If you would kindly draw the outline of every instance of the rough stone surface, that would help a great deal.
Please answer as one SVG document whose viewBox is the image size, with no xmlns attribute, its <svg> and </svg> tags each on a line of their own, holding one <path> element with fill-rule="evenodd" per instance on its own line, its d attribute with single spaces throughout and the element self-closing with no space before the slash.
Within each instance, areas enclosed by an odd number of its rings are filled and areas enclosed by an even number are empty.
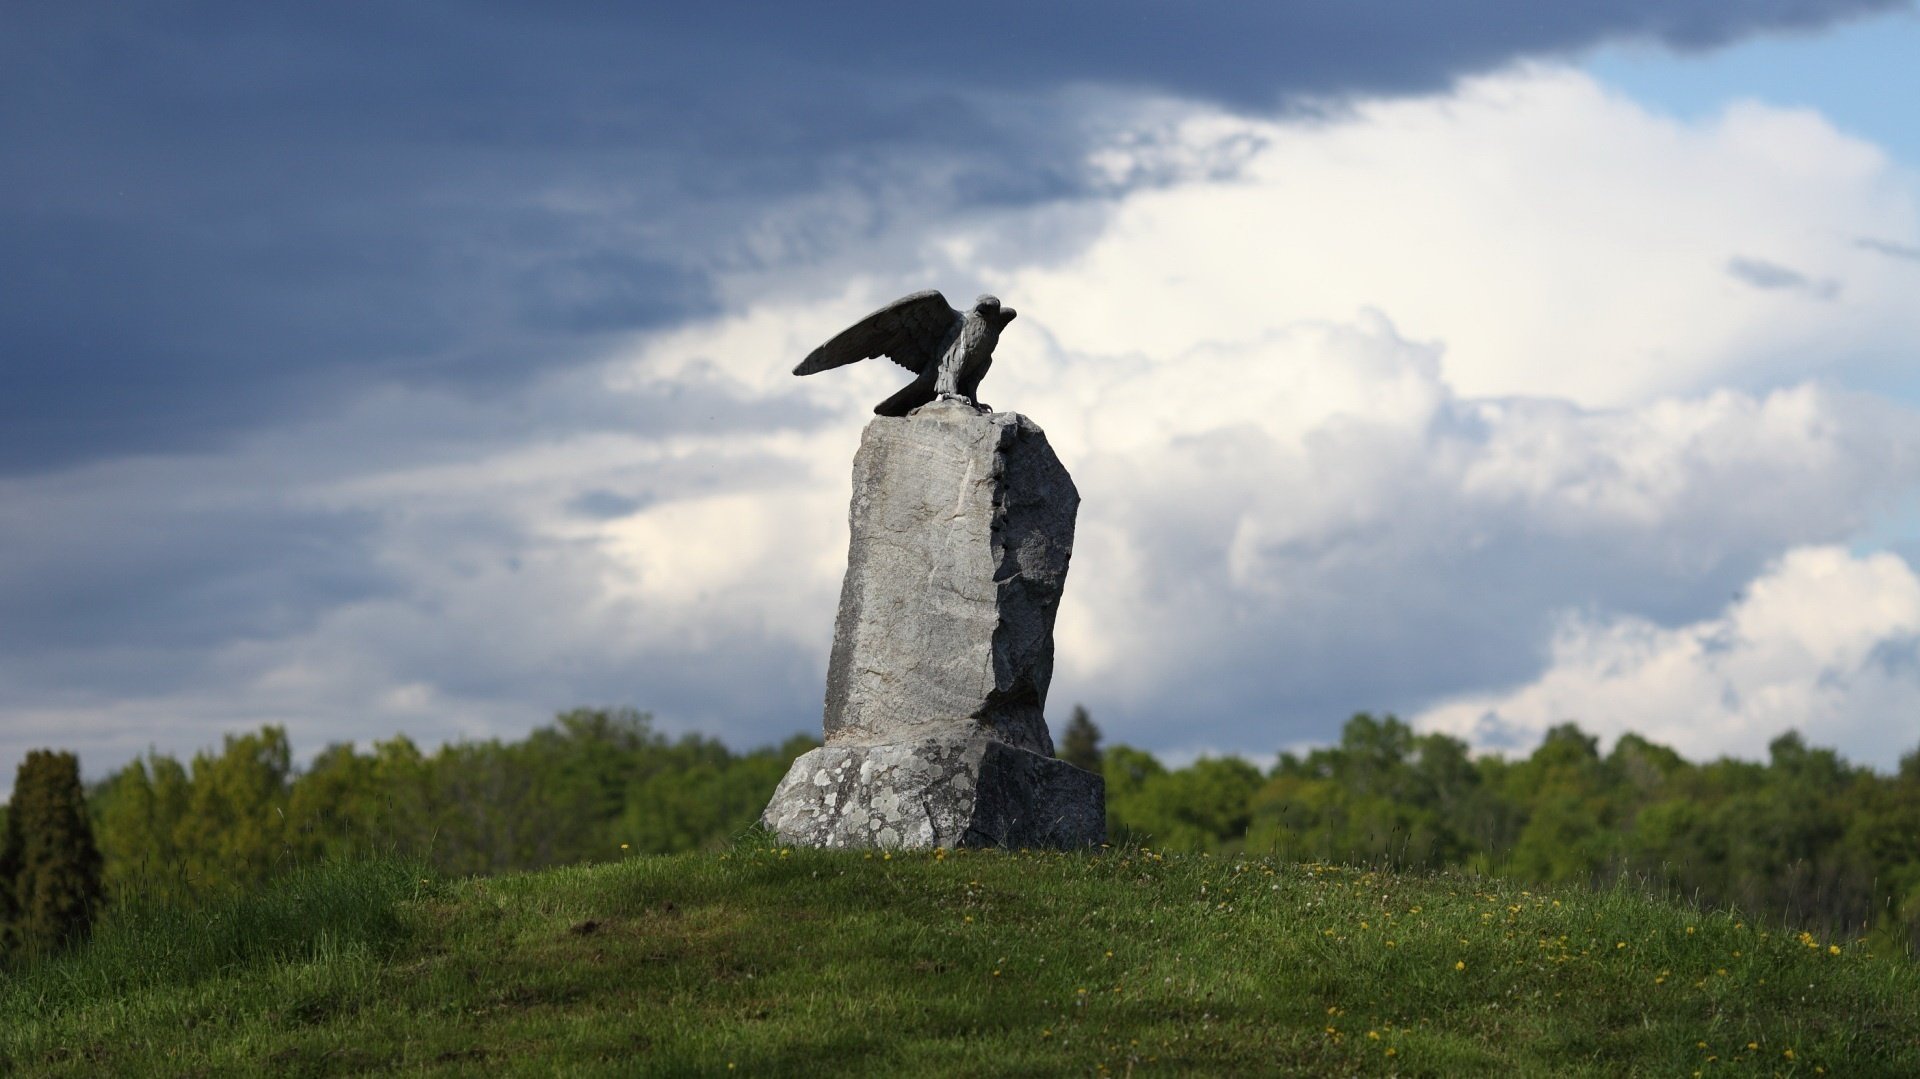
<svg viewBox="0 0 1920 1079">
<path fill-rule="evenodd" d="M 1097 844 L 1105 840 L 1103 779 L 1060 760 L 1005 744 L 982 733 L 951 733 L 915 741 L 881 745 L 827 745 L 797 759 L 761 819 L 783 842 L 807 846 L 929 849 L 936 847 L 1076 847 Z"/>
<path fill-rule="evenodd" d="M 866 429 L 854 465 L 850 552 L 828 675 L 824 722 L 827 745 L 875 745 L 918 740 L 950 729 L 977 730 L 998 741 L 1051 757 L 1053 749 L 1043 713 L 1053 662 L 1052 629 L 1070 558 L 1079 494 L 1037 425 L 1015 413 L 982 414 L 961 401 L 937 400 L 906 417 L 875 419 Z"/>
<path fill-rule="evenodd" d="M 1052 630 L 1071 551 L 1078 493 L 1038 427 L 1019 414 L 983 413 L 963 401 L 940 399 L 899 418 L 878 418 L 868 426 L 855 460 L 849 558 L 827 681 L 824 746 L 797 759 L 763 814 L 762 823 L 786 843 L 828 847 L 1072 847 L 1097 844 L 1106 838 L 1103 779 L 1055 758 L 1043 711 L 1053 663 Z"/>
</svg>

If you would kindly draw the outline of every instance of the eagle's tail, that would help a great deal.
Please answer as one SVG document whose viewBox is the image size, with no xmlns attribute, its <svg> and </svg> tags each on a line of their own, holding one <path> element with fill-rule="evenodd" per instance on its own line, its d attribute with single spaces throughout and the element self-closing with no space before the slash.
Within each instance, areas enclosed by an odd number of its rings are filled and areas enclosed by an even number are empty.
<svg viewBox="0 0 1920 1079">
<path fill-rule="evenodd" d="M 930 402 L 934 397 L 932 380 L 916 379 L 882 402 L 874 408 L 875 414 L 884 416 L 903 417 L 913 409 Z"/>
</svg>

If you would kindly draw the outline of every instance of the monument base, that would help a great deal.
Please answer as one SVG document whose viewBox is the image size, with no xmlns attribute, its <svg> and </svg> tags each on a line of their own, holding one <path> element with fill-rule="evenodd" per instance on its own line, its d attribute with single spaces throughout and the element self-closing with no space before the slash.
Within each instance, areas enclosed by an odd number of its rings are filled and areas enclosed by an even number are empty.
<svg viewBox="0 0 1920 1079">
<path fill-rule="evenodd" d="M 814 847 L 920 849 L 941 847 L 1078 848 L 1105 842 L 1103 778 L 1062 761 L 976 734 L 967 734 L 899 743 L 866 745 L 828 745 L 798 757 L 760 818 L 784 843 Z"/>
</svg>

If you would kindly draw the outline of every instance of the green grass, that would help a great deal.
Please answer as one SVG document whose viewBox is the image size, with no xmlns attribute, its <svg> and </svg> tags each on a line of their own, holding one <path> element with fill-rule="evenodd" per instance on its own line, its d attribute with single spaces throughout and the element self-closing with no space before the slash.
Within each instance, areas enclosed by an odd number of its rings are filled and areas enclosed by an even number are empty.
<svg viewBox="0 0 1920 1079">
<path fill-rule="evenodd" d="M 0 980 L 0 1074 L 570 1074 L 944 1075 L 1127 1074 L 1920 1075 L 1920 964 L 1754 925 L 1733 914 L 1694 911 L 1633 892 L 1529 891 L 1500 881 L 1119 850 L 1077 855 L 984 852 L 880 856 L 742 846 L 727 854 L 653 857 L 511 877 L 436 882 L 396 864 L 339 866 L 297 874 L 265 893 L 194 911 L 125 911 L 107 923 L 88 949 Z"/>
</svg>

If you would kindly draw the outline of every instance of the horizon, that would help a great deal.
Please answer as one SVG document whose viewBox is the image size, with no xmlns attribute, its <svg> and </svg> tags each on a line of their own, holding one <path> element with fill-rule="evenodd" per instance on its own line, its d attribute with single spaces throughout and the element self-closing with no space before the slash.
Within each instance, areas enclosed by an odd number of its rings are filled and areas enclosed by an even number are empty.
<svg viewBox="0 0 1920 1079">
<path fill-rule="evenodd" d="M 1145 752 L 1169 771 L 1180 771 L 1205 760 L 1234 759 L 1254 767 L 1261 775 L 1271 777 L 1288 755 L 1303 761 L 1317 750 L 1339 750 L 1340 736 L 1327 741 L 1303 742 L 1263 753 L 1242 751 L 1195 751 L 1157 752 L 1110 739 L 1100 730 L 1100 752 L 1119 747 Z M 1865 770 L 1883 779 L 1898 776 L 1907 757 L 1920 759 L 1920 744 L 1905 752 L 1891 768 L 1853 760 L 1831 747 L 1807 741 L 1801 731 L 1790 729 L 1775 736 L 1759 755 L 1722 754 L 1706 758 L 1675 753 L 1689 767 L 1704 768 L 1723 763 L 1768 764 L 1772 746 L 1784 738 L 1798 738 L 1809 753 L 1834 752 L 1842 767 Z M 630 706 L 579 706 L 555 712 L 547 722 L 531 726 L 517 736 L 462 737 L 420 747 L 428 757 L 450 746 L 482 744 L 512 745 L 525 740 L 539 730 L 553 730 L 561 717 L 577 711 L 620 713 Z M 152 760 L 155 755 L 171 757 L 190 771 L 196 756 L 219 756 L 224 746 L 211 744 L 161 753 L 156 749 L 129 759 L 104 774 L 89 775 L 85 758 L 79 759 L 82 783 L 96 789 L 132 765 Z M 1434 735 L 1466 744 L 1468 758 L 1477 761 L 1490 758 L 1513 762 L 1524 761 L 1540 748 L 1538 741 L 1522 751 L 1513 747 L 1480 749 L 1446 732 L 1413 730 L 1416 736 Z M 402 731 L 388 737 L 332 743 L 293 758 L 293 774 L 306 775 L 319 752 L 347 744 L 355 754 L 371 754 L 380 744 L 409 737 Z M 818 734 L 798 730 L 786 736 L 751 745 L 738 745 L 715 739 L 736 758 L 778 749 L 797 738 L 821 742 Z M 1631 737 L 1659 748 L 1672 748 L 1629 729 L 1611 737 L 1595 735 L 1572 723 L 1579 733 L 1593 739 L 1600 759 L 1613 757 L 1621 740 Z M 1405 721 L 1393 713 L 1352 713 L 1340 726 L 1362 717 L 1384 723 Z M 12 772 L 0 778 L 0 813 L 12 794 Z M 222 738 L 260 733 L 264 726 L 223 732 Z M 695 730 L 672 735 L 657 731 L 672 742 L 684 737 L 708 737 Z M 652 726 L 653 714 L 635 707 L 632 711 Z"/>
</svg>

